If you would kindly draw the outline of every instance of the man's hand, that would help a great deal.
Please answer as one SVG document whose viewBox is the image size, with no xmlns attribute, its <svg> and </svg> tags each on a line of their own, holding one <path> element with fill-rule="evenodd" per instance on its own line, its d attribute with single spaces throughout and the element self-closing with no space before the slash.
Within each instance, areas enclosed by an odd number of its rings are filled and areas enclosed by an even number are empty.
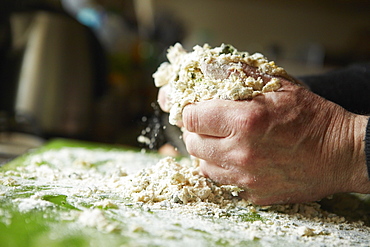
<svg viewBox="0 0 370 247">
<path fill-rule="evenodd" d="M 302 202 L 313 201 L 338 192 L 359 192 L 366 193 L 370 192 L 370 188 L 366 170 L 363 139 L 365 134 L 366 117 L 349 113 L 339 106 L 316 95 L 304 88 L 293 84 L 288 81 L 283 81 L 283 87 L 277 92 L 260 95 L 249 101 L 210 100 L 186 106 L 183 112 L 183 124 L 185 128 L 184 138 L 188 151 L 192 155 L 201 159 L 201 169 L 204 175 L 220 183 L 237 185 L 245 189 L 243 197 L 257 204 L 265 205 L 269 204 Z"/>
<path fill-rule="evenodd" d="M 350 113 L 337 105 L 284 78 L 280 78 L 282 86 L 277 92 L 266 93 L 246 101 L 218 100 L 210 100 L 189 105 L 184 108 L 182 122 L 178 124 L 184 127 L 184 139 L 188 152 L 201 160 L 201 169 L 204 175 L 219 183 L 236 185 L 246 190 L 240 195 L 254 203 L 263 205 L 287 203 L 307 202 L 321 199 L 332 194 L 342 192 L 349 192 L 370 193 L 370 185 L 365 161 L 364 146 L 364 141 L 367 117 Z M 168 111 L 167 98 L 170 92 L 168 87 L 163 87 L 160 91 L 158 100 L 163 110 Z M 255 76 L 263 76 L 263 80 L 268 81 L 270 76 L 253 73 L 249 67 L 245 72 Z"/>
</svg>

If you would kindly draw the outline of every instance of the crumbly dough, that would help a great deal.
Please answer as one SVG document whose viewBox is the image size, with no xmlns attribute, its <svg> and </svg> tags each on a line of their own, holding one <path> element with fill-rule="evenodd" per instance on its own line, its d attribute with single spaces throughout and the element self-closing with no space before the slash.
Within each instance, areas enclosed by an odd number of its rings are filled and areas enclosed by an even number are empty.
<svg viewBox="0 0 370 247">
<path fill-rule="evenodd" d="M 154 166 L 149 167 L 130 177 L 130 183 L 123 184 L 125 196 L 132 198 L 136 202 L 150 203 L 167 202 L 184 204 L 204 202 L 221 205 L 229 205 L 242 190 L 236 186 L 228 185 L 217 185 L 212 181 L 199 174 L 199 166 L 196 158 L 189 163 L 184 160 L 180 163 L 170 156 L 162 159 Z"/>
<path fill-rule="evenodd" d="M 261 53 L 256 53 L 251 55 L 247 52 L 240 52 L 232 46 L 223 44 L 221 46 L 213 48 L 206 44 L 202 47 L 198 45 L 194 47 L 192 52 L 188 52 L 183 48 L 181 44 L 177 43 L 168 49 L 167 57 L 169 61 L 161 64 L 158 69 L 153 75 L 155 86 L 160 87 L 169 84 L 170 88 L 170 92 L 168 101 L 168 108 L 170 111 L 169 122 L 174 125 L 178 121 L 182 119 L 182 110 L 188 104 L 216 98 L 230 100 L 244 100 L 251 99 L 260 94 L 278 90 L 281 86 L 279 77 L 284 77 L 289 78 L 286 72 L 283 68 L 276 66 L 273 61 L 268 61 Z M 251 66 L 254 70 L 248 75 L 245 73 L 247 66 Z M 261 74 L 270 77 L 270 81 L 262 80 Z"/>
</svg>

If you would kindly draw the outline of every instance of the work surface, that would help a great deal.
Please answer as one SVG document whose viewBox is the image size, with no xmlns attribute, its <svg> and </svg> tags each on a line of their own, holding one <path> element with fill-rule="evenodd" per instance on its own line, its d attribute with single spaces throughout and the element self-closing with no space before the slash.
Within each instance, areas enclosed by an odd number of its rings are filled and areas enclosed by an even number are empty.
<svg viewBox="0 0 370 247">
<path fill-rule="evenodd" d="M 238 198 L 235 188 L 217 185 L 197 174 L 197 169 L 190 160 L 184 159 L 175 161 L 155 154 L 119 148 L 103 147 L 99 145 L 62 140 L 55 140 L 42 147 L 12 161 L 0 168 L 0 246 L 172 246 L 345 246 L 370 246 L 370 236 L 369 219 L 370 203 L 367 196 L 347 194 L 334 196 L 319 203 L 284 205 L 269 207 L 259 207 L 248 203 Z"/>
</svg>

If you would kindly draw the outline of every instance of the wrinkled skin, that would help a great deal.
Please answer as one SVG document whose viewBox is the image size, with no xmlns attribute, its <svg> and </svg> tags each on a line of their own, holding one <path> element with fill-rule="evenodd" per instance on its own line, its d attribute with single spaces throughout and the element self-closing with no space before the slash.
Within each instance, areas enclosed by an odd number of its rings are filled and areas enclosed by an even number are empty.
<svg viewBox="0 0 370 247">
<path fill-rule="evenodd" d="M 219 183 L 236 185 L 246 190 L 240 195 L 253 203 L 264 205 L 315 201 L 335 193 L 346 192 L 370 193 L 370 184 L 367 172 L 364 150 L 364 140 L 367 117 L 350 113 L 337 105 L 284 78 L 280 78 L 282 86 L 278 91 L 257 96 L 253 100 L 243 101 L 220 100 L 216 99 L 192 104 L 185 107 L 183 113 L 183 120 L 179 125 L 184 127 L 184 139 L 188 152 L 201 160 L 201 170 L 204 175 Z M 158 100 L 162 108 L 166 110 L 167 87 L 163 87 L 160 91 Z M 260 75 L 267 81 L 269 76 Z M 247 68 L 246 73 L 252 71 Z"/>
</svg>

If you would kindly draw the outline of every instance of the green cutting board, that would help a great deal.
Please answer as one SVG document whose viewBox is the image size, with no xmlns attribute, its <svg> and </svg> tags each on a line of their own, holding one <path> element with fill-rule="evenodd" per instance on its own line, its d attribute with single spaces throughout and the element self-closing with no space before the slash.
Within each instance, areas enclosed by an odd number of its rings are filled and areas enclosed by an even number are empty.
<svg viewBox="0 0 370 247">
<path fill-rule="evenodd" d="M 45 145 L 11 161 L 0 169 L 0 246 L 4 247 L 23 246 L 21 247 L 58 246 L 181 246 L 315 246 L 322 243 L 328 246 L 354 244 L 360 246 L 370 246 L 369 233 L 369 227 L 348 223 L 348 229 L 340 229 L 328 220 L 332 213 L 326 214 L 322 224 L 313 218 L 307 218 L 305 213 L 298 212 L 290 215 L 278 211 L 280 210 L 257 207 L 255 213 L 241 207 L 230 210 L 220 210 L 220 215 L 194 214 L 181 213 L 170 208 L 153 207 L 132 201 L 132 198 L 122 198 L 114 190 L 110 191 L 103 183 L 109 183 L 112 176 L 106 176 L 112 172 L 120 175 L 119 167 L 127 169 L 128 174 L 139 172 L 157 163 L 163 157 L 155 153 L 149 153 L 125 147 L 60 139 L 49 142 Z M 325 230 L 319 232 L 318 227 L 312 236 L 306 236 L 297 230 L 320 226 Z M 292 217 L 292 221 L 278 224 L 279 219 Z M 364 201 L 356 200 L 358 211 Z M 307 208 L 297 204 L 296 208 Z M 56 179 L 63 175 L 64 179 Z"/>
</svg>

